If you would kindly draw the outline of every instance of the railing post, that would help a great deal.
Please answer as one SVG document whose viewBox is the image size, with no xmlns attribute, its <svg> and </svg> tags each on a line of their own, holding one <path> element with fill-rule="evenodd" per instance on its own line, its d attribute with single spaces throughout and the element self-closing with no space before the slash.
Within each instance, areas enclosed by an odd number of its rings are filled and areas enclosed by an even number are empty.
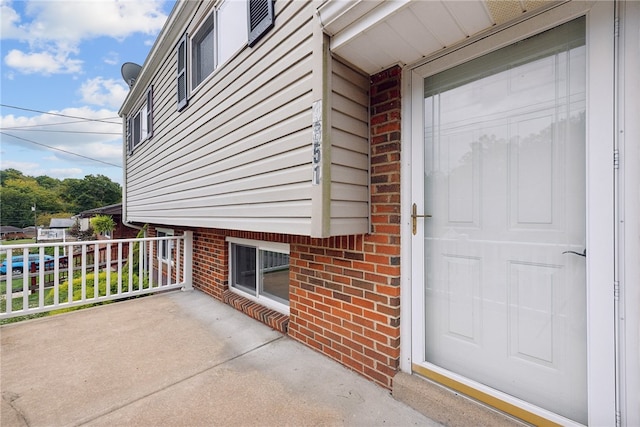
<svg viewBox="0 0 640 427">
<path fill-rule="evenodd" d="M 184 271 L 183 277 L 184 281 L 183 291 L 189 291 L 193 289 L 192 281 L 193 257 L 193 231 L 184 231 L 184 261 L 183 265 Z"/>
</svg>

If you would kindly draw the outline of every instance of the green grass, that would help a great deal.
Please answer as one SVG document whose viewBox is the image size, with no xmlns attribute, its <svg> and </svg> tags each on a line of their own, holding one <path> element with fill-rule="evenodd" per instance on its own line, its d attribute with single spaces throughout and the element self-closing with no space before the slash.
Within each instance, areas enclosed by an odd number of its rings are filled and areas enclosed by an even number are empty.
<svg viewBox="0 0 640 427">
<path fill-rule="evenodd" d="M 21 276 L 20 278 L 16 278 L 12 279 L 12 292 L 21 292 L 23 289 L 23 279 Z M 0 282 L 0 295 L 4 295 L 6 292 L 7 284 L 6 279 L 1 281 Z"/>
<path fill-rule="evenodd" d="M 35 238 L 30 238 L 26 239 L 8 240 L 2 240 L 1 243 L 3 245 L 10 245 L 27 244 L 36 243 L 36 242 Z"/>
</svg>

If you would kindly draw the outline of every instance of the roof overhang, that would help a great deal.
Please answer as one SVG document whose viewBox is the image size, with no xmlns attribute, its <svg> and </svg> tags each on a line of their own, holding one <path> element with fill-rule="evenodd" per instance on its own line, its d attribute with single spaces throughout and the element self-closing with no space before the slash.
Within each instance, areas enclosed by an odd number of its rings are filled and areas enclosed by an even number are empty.
<svg viewBox="0 0 640 427">
<path fill-rule="evenodd" d="M 440 51 L 480 35 L 497 27 L 529 15 L 565 2 L 566 0 L 417 0 L 326 0 L 317 9 L 324 31 L 331 36 L 330 50 L 370 74 L 374 74 L 396 64 L 404 65 L 416 63 Z"/>
</svg>

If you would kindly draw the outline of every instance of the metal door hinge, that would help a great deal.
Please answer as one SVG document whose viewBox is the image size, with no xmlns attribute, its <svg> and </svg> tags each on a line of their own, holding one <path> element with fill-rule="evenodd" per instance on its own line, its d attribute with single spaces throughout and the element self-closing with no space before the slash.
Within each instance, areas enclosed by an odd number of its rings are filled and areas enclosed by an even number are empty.
<svg viewBox="0 0 640 427">
<path fill-rule="evenodd" d="M 619 164 L 620 158 L 619 149 L 614 149 L 613 162 L 614 168 L 615 170 L 619 169 Z"/>
</svg>

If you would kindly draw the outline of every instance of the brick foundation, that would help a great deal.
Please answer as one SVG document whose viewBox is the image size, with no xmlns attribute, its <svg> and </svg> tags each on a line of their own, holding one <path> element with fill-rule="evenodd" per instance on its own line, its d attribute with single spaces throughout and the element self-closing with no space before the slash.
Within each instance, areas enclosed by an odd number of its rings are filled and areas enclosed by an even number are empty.
<svg viewBox="0 0 640 427">
<path fill-rule="evenodd" d="M 228 290 L 223 293 L 223 302 L 231 306 L 253 318 L 261 322 L 282 333 L 286 334 L 288 330 L 289 317 L 274 310 L 269 309 L 234 292 Z"/>
</svg>

